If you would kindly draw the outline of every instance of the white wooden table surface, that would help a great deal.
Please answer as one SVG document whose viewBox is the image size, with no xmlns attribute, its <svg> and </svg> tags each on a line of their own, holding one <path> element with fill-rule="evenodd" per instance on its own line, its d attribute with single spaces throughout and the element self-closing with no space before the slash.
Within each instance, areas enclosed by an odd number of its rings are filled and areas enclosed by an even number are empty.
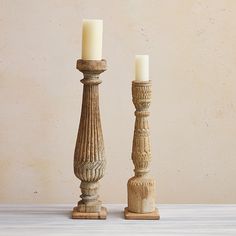
<svg viewBox="0 0 236 236">
<path fill-rule="evenodd" d="M 0 236 L 19 235 L 30 236 L 47 235 L 57 235 L 61 236 L 80 235 L 183 235 L 232 235 L 236 236 L 236 205 L 159 205 L 161 220 L 157 221 L 136 221 L 123 219 L 123 211 L 124 205 L 106 205 L 109 211 L 108 220 L 74 220 L 70 219 L 70 211 L 73 205 L 0 205 Z"/>
</svg>

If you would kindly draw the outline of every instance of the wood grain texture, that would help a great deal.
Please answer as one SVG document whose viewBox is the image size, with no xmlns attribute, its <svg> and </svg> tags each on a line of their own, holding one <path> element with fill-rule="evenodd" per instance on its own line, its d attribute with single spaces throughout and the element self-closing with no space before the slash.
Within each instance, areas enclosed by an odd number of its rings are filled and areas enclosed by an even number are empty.
<svg viewBox="0 0 236 236">
<path fill-rule="evenodd" d="M 156 210 L 149 213 L 135 213 L 128 211 L 128 207 L 127 206 L 124 210 L 124 215 L 125 219 L 132 220 L 159 220 L 160 218 L 160 217 L 159 213 L 157 209 Z"/>
<path fill-rule="evenodd" d="M 85 214 L 77 214 L 76 211 L 80 212 L 95 213 L 99 216 L 101 212 L 101 201 L 99 200 L 98 191 L 99 185 L 98 181 L 103 177 L 106 163 L 104 152 L 104 144 L 101 124 L 99 106 L 99 90 L 98 85 L 102 82 L 99 78 L 100 73 L 106 70 L 106 61 L 104 60 L 99 61 L 93 60 L 77 60 L 77 69 L 81 71 L 84 75 L 84 78 L 80 81 L 84 84 L 83 91 L 83 96 L 81 114 L 79 127 L 76 144 L 74 155 L 74 174 L 82 181 L 80 186 L 82 194 L 81 196 L 82 200 L 78 202 L 77 207 L 73 209 L 72 216 L 74 218 L 79 218 L 80 215 L 83 219 Z M 86 218 L 92 215 L 88 214 Z"/>
<path fill-rule="evenodd" d="M 74 207 L 73 211 L 72 212 L 72 219 L 106 219 L 107 213 L 107 211 L 105 207 L 101 207 L 101 208 L 100 212 L 81 212 L 76 208 L 78 207 Z"/>
<path fill-rule="evenodd" d="M 161 214 L 161 221 L 129 220 L 124 220 L 123 215 L 123 210 L 126 205 L 105 205 L 109 212 L 108 216 L 106 221 L 96 220 L 79 220 L 72 220 L 70 213 L 72 205 L 0 205 L 0 236 L 39 236 L 43 235 L 50 236 L 76 236 L 81 235 L 85 236 L 98 235 L 154 235 L 162 236 L 179 235 L 213 235 L 236 236 L 236 205 L 202 205 L 198 204 L 194 205 L 161 205 L 157 205 Z"/>
<path fill-rule="evenodd" d="M 135 176 L 129 179 L 127 186 L 128 190 L 128 208 L 125 213 L 125 216 L 134 217 L 133 219 L 137 219 L 140 218 L 140 214 L 144 214 L 143 217 L 150 220 L 150 215 L 157 215 L 155 209 L 156 187 L 156 180 L 149 175 L 149 167 L 151 159 L 151 153 L 150 140 L 148 118 L 149 114 L 148 110 L 151 102 L 151 81 L 132 81 L 132 92 L 133 102 L 136 109 L 135 114 L 136 118 L 133 138 L 132 155 L 132 160 L 135 167 L 134 172 L 135 172 Z M 128 215 L 128 211 L 133 213 Z M 136 218 L 134 213 L 138 214 Z"/>
</svg>

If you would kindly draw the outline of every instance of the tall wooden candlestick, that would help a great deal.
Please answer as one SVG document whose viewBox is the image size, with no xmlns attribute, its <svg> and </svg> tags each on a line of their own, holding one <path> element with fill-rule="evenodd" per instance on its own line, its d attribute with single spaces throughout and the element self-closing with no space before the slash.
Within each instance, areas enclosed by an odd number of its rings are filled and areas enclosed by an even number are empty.
<svg viewBox="0 0 236 236">
<path fill-rule="evenodd" d="M 135 172 L 135 176 L 129 179 L 127 187 L 128 187 L 128 206 L 125 210 L 124 214 L 126 219 L 160 219 L 158 211 L 155 206 L 156 187 L 156 183 L 155 179 L 149 176 L 149 167 L 151 159 L 151 154 L 149 132 L 148 118 L 149 114 L 148 110 L 150 105 L 151 99 L 151 81 L 138 81 L 136 80 L 132 82 L 132 90 L 133 102 L 136 108 L 135 115 L 136 116 L 134 134 L 133 138 L 132 157 L 133 163 L 135 167 L 134 172 Z"/>
<path fill-rule="evenodd" d="M 98 192 L 99 185 L 98 181 L 103 177 L 106 162 L 104 154 L 104 146 L 102 130 L 100 119 L 99 102 L 99 94 L 98 85 L 102 82 L 99 78 L 99 75 L 106 70 L 106 60 L 77 60 L 77 69 L 83 73 L 85 77 L 80 81 L 84 84 L 83 91 L 83 98 L 80 122 L 74 156 L 74 172 L 77 178 L 81 180 L 80 188 L 82 193 L 81 198 L 83 199 L 79 201 L 77 206 L 73 208 L 72 218 L 77 219 L 106 219 L 106 208 L 102 207 L 99 199 Z"/>
</svg>

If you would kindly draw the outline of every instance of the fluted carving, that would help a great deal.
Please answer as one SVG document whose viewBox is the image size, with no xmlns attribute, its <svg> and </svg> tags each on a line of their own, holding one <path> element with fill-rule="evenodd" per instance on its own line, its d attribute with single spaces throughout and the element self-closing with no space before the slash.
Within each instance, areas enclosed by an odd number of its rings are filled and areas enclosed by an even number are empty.
<svg viewBox="0 0 236 236">
<path fill-rule="evenodd" d="M 132 92 L 133 102 L 136 109 L 135 114 L 136 117 L 135 122 L 132 151 L 132 160 L 135 167 L 134 172 L 135 172 L 135 176 L 129 179 L 127 186 L 128 188 L 128 208 L 125 209 L 125 217 L 128 219 L 159 219 L 159 215 L 155 206 L 156 182 L 154 178 L 149 175 L 149 167 L 151 159 L 151 154 L 150 139 L 148 119 L 149 114 L 148 110 L 151 102 L 151 81 L 132 81 Z"/>
<path fill-rule="evenodd" d="M 98 181 L 103 177 L 106 163 L 104 152 L 104 146 L 99 107 L 99 90 L 98 85 L 102 82 L 99 78 L 100 73 L 106 70 L 106 61 L 104 60 L 99 61 L 91 60 L 77 60 L 77 69 L 81 71 L 84 75 L 84 78 L 80 81 L 84 84 L 83 91 L 83 97 L 80 121 L 76 144 L 74 155 L 74 173 L 81 181 L 80 187 L 82 192 L 81 196 L 82 200 L 79 201 L 77 207 L 75 207 L 71 217 L 78 216 L 78 212 L 95 213 L 101 212 L 101 201 L 99 200 L 98 191 L 99 185 Z M 73 217 L 78 218 L 80 217 Z"/>
</svg>

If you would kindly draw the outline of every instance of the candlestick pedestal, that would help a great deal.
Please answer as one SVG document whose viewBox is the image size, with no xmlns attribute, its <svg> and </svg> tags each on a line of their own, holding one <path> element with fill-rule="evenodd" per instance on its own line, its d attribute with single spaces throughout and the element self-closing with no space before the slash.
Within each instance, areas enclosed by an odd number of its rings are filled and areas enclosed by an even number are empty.
<svg viewBox="0 0 236 236">
<path fill-rule="evenodd" d="M 148 108 L 149 108 L 151 100 L 151 81 L 132 81 L 132 92 L 133 102 L 136 108 L 135 115 L 136 116 L 134 134 L 133 138 L 132 157 L 133 163 L 135 167 L 134 172 L 135 172 L 135 176 L 129 179 L 127 186 L 128 188 L 128 206 L 129 207 L 125 208 L 124 214 L 126 219 L 154 219 L 156 220 L 160 218 L 158 211 L 155 206 L 156 186 L 156 181 L 149 174 L 149 167 L 151 159 L 151 154 L 149 132 L 148 118 L 149 114 Z"/>
<path fill-rule="evenodd" d="M 77 206 L 72 210 L 72 219 L 106 219 L 107 212 L 105 208 L 101 206 L 101 201 L 99 200 L 98 191 L 99 185 L 98 181 L 104 176 L 104 171 L 106 162 L 104 154 L 104 146 L 103 137 L 100 119 L 99 102 L 99 94 L 98 85 L 102 82 L 99 78 L 99 75 L 106 70 L 106 60 L 77 60 L 77 69 L 81 71 L 84 75 L 84 78 L 80 81 L 84 84 L 83 91 L 83 97 L 81 114 L 79 127 L 74 156 L 74 173 L 81 181 L 80 188 L 83 195 L 79 196 L 83 199 L 79 201 Z"/>
</svg>

